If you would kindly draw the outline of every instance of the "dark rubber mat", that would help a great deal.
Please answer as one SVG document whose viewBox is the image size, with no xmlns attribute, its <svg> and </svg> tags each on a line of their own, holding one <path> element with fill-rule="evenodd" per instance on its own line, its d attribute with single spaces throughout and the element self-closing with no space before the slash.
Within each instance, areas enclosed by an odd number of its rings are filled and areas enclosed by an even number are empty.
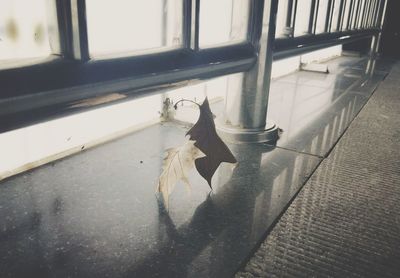
<svg viewBox="0 0 400 278">
<path fill-rule="evenodd" d="M 400 63 L 398 63 L 378 88 L 329 155 L 320 165 L 273 229 L 265 241 L 237 277 L 400 277 L 400 82 Z"/>
</svg>

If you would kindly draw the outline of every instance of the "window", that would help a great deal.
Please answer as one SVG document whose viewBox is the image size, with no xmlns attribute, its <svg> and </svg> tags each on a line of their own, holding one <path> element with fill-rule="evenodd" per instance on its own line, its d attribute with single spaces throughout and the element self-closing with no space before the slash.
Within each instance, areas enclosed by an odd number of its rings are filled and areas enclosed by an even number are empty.
<svg viewBox="0 0 400 278">
<path fill-rule="evenodd" d="M 199 47 L 203 48 L 221 45 L 238 43 L 246 41 L 249 20 L 250 2 L 249 0 L 202 0 L 200 3 L 200 15 L 199 38 Z"/>
<path fill-rule="evenodd" d="M 297 6 L 296 17 L 294 35 L 296 36 L 300 36 L 308 34 L 309 24 L 310 15 L 311 9 L 311 0 L 298 0 Z"/>
<path fill-rule="evenodd" d="M 317 15 L 316 28 L 315 32 L 318 33 L 323 33 L 325 30 L 325 24 L 328 17 L 327 15 L 328 7 L 328 1 L 319 1 L 318 11 Z"/>
<path fill-rule="evenodd" d="M 342 0 L 334 0 L 334 7 L 333 11 L 331 27 L 331 31 L 339 31 L 340 29 L 338 26 L 339 22 L 338 22 L 340 14 L 339 16 L 341 1 Z"/>
<path fill-rule="evenodd" d="M 287 23 L 288 17 L 287 19 L 288 13 L 288 0 L 282 1 L 284 0 L 280 1 L 279 0 L 278 7 L 277 15 L 276 32 L 276 36 L 277 38 L 290 36 L 289 35 L 291 30 L 288 30 L 286 25 Z M 290 14 L 289 17 L 291 16 Z"/>
<path fill-rule="evenodd" d="M 89 52 L 91 57 L 106 55 L 117 54 L 125 56 L 170 49 L 182 47 L 182 35 L 183 5 L 182 0 L 112 0 L 86 0 L 87 21 Z"/>
<path fill-rule="evenodd" d="M 44 57 L 50 55 L 49 31 L 47 21 L 46 0 L 37 0 L 33 1 L 19 0 L 1 0 L 0 5 L 0 64 L 17 60 L 29 58 Z"/>
</svg>

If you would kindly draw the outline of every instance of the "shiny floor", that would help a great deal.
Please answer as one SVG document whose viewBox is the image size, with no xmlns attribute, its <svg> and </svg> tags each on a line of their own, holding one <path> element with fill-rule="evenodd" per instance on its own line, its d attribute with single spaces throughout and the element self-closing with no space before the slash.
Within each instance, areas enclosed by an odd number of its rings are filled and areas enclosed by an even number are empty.
<svg viewBox="0 0 400 278">
<path fill-rule="evenodd" d="M 377 61 L 374 73 L 365 74 L 368 62 L 365 58 L 341 57 L 328 62 L 331 73 L 298 72 L 276 80 L 272 83 L 268 116 L 284 130 L 276 147 L 265 145 L 229 145 L 239 161 L 237 168 L 222 164 L 213 178 L 214 191 L 210 193 L 207 183 L 194 172 L 189 178 L 193 186 L 189 194 L 179 185 L 171 196 L 169 210 L 165 211 L 154 191 L 161 168 L 165 149 L 183 142 L 187 127 L 174 123 L 159 124 L 114 141 L 6 180 L 0 183 L 0 277 L 231 277 L 252 253 L 293 198 L 333 147 L 390 69 L 390 61 Z"/>
<path fill-rule="evenodd" d="M 400 164 L 400 62 L 398 62 L 373 95 L 328 156 L 318 167 L 258 250 L 248 263 L 235 277 L 239 278 L 270 277 L 367 277 L 400 277 Z"/>
</svg>

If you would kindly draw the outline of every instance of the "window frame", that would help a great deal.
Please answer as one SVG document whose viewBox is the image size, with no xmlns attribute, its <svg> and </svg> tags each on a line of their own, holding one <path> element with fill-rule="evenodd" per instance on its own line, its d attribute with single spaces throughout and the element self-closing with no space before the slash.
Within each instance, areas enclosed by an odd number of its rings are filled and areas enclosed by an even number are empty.
<svg viewBox="0 0 400 278">
<path fill-rule="evenodd" d="M 51 39 L 53 54 L 42 63 L 0 70 L 0 133 L 8 130 L 72 113 L 79 112 L 84 108 L 71 108 L 75 102 L 86 99 L 118 92 L 126 95 L 127 99 L 185 85 L 189 82 L 221 76 L 250 70 L 258 61 L 263 24 L 264 0 L 251 0 L 247 39 L 243 43 L 199 49 L 199 14 L 200 0 L 183 0 L 183 48 L 145 55 L 104 59 L 90 59 L 88 47 L 85 0 L 49 0 L 54 1 L 57 14 L 56 21 L 49 23 L 59 27 Z M 362 30 L 355 30 L 328 32 L 316 34 L 312 32 L 304 36 L 294 37 L 290 35 L 284 38 L 267 38 L 271 42 L 275 60 L 293 56 L 307 52 L 372 36 L 380 31 L 384 4 L 387 0 L 376 0 L 379 4 L 369 28 Z M 291 17 L 287 19 L 288 27 L 295 29 L 294 21 L 296 16 L 297 0 L 290 0 L 287 13 Z M 309 26 L 314 26 L 315 15 L 318 5 L 314 5 L 310 15 Z M 326 26 L 331 26 L 332 11 L 326 19 Z M 275 35 L 275 20 L 268 25 L 274 30 L 271 34 Z M 338 25 L 343 17 L 341 8 Z M 274 2 L 277 7 L 278 0 L 269 0 Z"/>
</svg>

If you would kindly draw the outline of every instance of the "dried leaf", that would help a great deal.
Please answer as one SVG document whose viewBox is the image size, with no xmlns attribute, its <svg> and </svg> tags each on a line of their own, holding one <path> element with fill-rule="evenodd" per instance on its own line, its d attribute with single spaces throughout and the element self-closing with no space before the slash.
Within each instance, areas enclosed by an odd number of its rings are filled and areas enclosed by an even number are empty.
<svg viewBox="0 0 400 278">
<path fill-rule="evenodd" d="M 169 196 L 173 190 L 177 182 L 181 180 L 186 185 L 188 190 L 190 190 L 190 184 L 187 177 L 189 171 L 194 167 L 194 163 L 195 159 L 205 156 L 194 144 L 196 142 L 188 140 L 183 146 L 176 148 L 172 148 L 167 150 L 167 154 L 163 162 L 163 171 L 159 178 L 158 185 L 156 191 L 163 194 L 164 203 L 167 210 L 169 206 Z"/>
<path fill-rule="evenodd" d="M 186 134 L 190 136 L 190 140 L 196 141 L 194 145 L 204 153 L 206 157 L 202 157 L 195 160 L 195 166 L 201 176 L 206 179 L 211 189 L 212 189 L 211 183 L 212 177 L 219 166 L 223 162 L 236 163 L 237 161 L 229 149 L 217 134 L 214 121 L 214 116 L 210 109 L 208 99 L 206 98 L 200 108 L 200 115 L 198 120 L 196 123 Z"/>
</svg>

